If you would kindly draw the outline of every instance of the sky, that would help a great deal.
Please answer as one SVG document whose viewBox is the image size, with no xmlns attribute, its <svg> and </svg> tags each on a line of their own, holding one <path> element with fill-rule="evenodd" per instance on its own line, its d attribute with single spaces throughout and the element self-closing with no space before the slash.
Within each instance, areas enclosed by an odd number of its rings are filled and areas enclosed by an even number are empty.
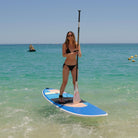
<svg viewBox="0 0 138 138">
<path fill-rule="evenodd" d="M 0 44 L 36 44 L 43 43 L 41 44 L 54 43 L 64 43 L 67 31 L 73 31 L 76 36 L 77 41 L 78 19 L 78 10 L 81 10 L 80 25 L 80 43 L 138 43 L 138 0 L 0 0 Z"/>
</svg>

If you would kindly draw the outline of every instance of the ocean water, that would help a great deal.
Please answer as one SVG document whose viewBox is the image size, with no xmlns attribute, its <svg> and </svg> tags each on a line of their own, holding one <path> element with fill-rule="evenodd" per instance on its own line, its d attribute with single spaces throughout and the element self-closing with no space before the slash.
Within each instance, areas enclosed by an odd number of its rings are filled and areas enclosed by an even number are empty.
<svg viewBox="0 0 138 138">
<path fill-rule="evenodd" d="M 62 82 L 62 68 L 65 58 L 62 57 L 62 44 L 33 44 L 37 52 L 28 52 L 29 45 L 25 44 L 17 44 L 13 45 L 0 45 L 0 138 L 45 138 L 49 137 L 54 138 L 86 138 L 138 138 L 138 62 L 138 57 L 134 57 L 136 62 L 129 61 L 127 57 L 138 55 L 138 44 L 81 44 L 82 56 L 79 60 L 79 81 L 78 79 L 79 87 L 80 97 L 85 100 L 101 108 L 109 114 L 107 117 L 97 117 L 91 118 L 74 116 L 59 110 L 45 100 L 42 95 L 42 90 L 47 87 L 59 89 Z M 65 90 L 73 94 L 73 88 L 71 75 L 70 74 L 67 86 Z"/>
</svg>

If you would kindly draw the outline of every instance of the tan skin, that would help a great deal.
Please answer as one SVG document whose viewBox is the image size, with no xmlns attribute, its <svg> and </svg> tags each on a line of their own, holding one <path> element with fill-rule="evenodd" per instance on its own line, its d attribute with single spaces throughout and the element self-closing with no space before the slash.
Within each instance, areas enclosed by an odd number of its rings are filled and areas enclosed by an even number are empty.
<svg viewBox="0 0 138 138">
<path fill-rule="evenodd" d="M 63 68 L 63 80 L 60 90 L 60 95 L 62 95 L 64 91 L 68 81 L 69 71 L 70 71 L 67 65 L 76 65 L 76 57 L 77 53 L 80 58 L 81 56 L 81 52 L 80 45 L 76 47 L 77 46 L 73 45 L 73 37 L 71 32 L 69 32 L 68 35 L 67 39 L 69 40 L 69 44 L 68 47 L 71 53 L 68 53 L 67 55 L 66 51 L 67 47 L 65 43 L 63 44 L 62 49 L 62 53 L 63 57 L 66 57 L 65 64 Z M 75 66 L 71 72 L 72 76 L 73 84 L 75 89 L 76 72 L 76 66 Z M 59 98 L 60 103 L 61 102 L 64 102 L 64 99 L 63 98 Z M 74 52 L 74 50 L 78 50 L 78 52 Z"/>
</svg>

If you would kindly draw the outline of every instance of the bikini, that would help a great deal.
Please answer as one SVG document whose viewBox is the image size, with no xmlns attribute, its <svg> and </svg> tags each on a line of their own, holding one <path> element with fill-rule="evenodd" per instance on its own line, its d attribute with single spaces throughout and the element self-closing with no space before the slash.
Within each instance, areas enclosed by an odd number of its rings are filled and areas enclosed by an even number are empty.
<svg viewBox="0 0 138 138">
<path fill-rule="evenodd" d="M 63 69 L 65 65 L 68 67 L 71 72 L 76 65 L 67 65 L 64 63 L 63 65 Z M 67 55 L 68 53 L 72 53 L 71 52 L 68 47 L 66 50 Z M 59 98 L 59 99 L 63 99 L 63 97 L 60 93 Z M 61 102 L 59 101 L 60 104 L 65 104 L 65 101 Z"/>
<path fill-rule="evenodd" d="M 64 68 L 65 64 L 69 69 L 71 72 L 76 65 L 66 65 L 64 62 L 63 67 Z M 67 54 L 71 53 L 70 49 L 68 48 L 67 47 L 66 52 Z"/>
</svg>

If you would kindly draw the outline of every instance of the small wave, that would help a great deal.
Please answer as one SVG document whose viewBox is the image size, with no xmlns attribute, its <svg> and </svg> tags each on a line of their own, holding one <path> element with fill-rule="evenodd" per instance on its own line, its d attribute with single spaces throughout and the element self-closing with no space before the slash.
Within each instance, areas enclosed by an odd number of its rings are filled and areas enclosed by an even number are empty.
<svg viewBox="0 0 138 138">
<path fill-rule="evenodd" d="M 2 105 L 6 103 L 5 101 L 3 102 L 1 102 L 0 105 Z"/>
<path fill-rule="evenodd" d="M 83 137 L 87 137 L 85 136 L 90 137 L 92 134 L 96 136 L 97 134 L 97 132 L 96 132 L 94 127 L 89 128 L 85 128 L 83 127 L 79 124 L 71 124 L 73 125 L 68 125 L 70 126 L 66 125 L 62 126 L 62 129 L 61 134 L 63 138 L 76 137 L 81 137 L 79 136 Z"/>
<path fill-rule="evenodd" d="M 35 129 L 31 126 L 31 125 L 30 123 L 34 121 L 30 118 L 31 117 L 25 116 L 21 119 L 19 120 L 21 121 L 15 121 L 14 119 L 14 122 L 10 122 L 8 123 L 8 127 L 6 128 L 1 129 L 1 136 L 5 137 L 5 136 L 9 138 L 20 137 L 18 136 L 22 137 L 29 138 L 30 133 Z"/>
<path fill-rule="evenodd" d="M 31 119 L 27 116 L 26 115 L 23 119 L 22 123 L 19 125 L 18 124 L 18 128 L 21 128 L 25 126 L 26 125 L 28 125 L 28 123 L 32 122 L 32 119 Z"/>
<path fill-rule="evenodd" d="M 27 88 L 23 89 L 27 91 L 29 89 Z"/>
<path fill-rule="evenodd" d="M 25 114 L 26 111 L 22 109 L 17 109 L 13 110 L 12 108 L 8 108 L 7 110 L 7 114 L 4 116 L 7 118 L 11 117 L 15 114 L 17 113 L 24 112 Z"/>
</svg>

